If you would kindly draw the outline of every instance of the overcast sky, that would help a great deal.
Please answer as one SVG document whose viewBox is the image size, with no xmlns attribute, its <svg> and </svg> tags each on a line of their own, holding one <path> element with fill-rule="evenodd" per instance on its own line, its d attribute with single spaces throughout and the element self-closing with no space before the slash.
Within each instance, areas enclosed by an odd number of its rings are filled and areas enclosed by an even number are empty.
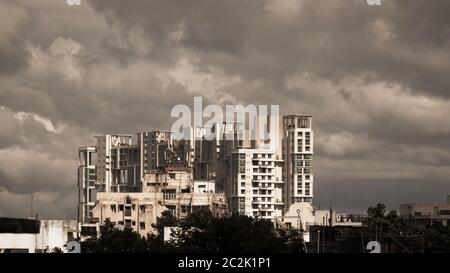
<svg viewBox="0 0 450 273">
<path fill-rule="evenodd" d="M 315 204 L 324 208 L 331 206 L 342 211 L 363 212 L 369 206 L 381 201 L 393 209 L 406 202 L 444 202 L 450 185 L 450 0 L 388 0 L 380 7 L 369 7 L 364 0 L 220 0 L 169 1 L 165 0 L 81 0 L 81 6 L 68 6 L 64 0 L 0 0 L 0 216 L 27 217 L 30 213 L 30 194 L 34 195 L 34 206 L 41 219 L 75 219 L 77 200 L 77 147 L 94 143 L 91 135 L 110 133 L 134 133 L 138 131 L 171 128 L 170 111 L 175 104 L 192 104 L 194 95 L 203 95 L 205 103 L 279 104 L 281 112 L 312 114 L 315 133 Z"/>
</svg>

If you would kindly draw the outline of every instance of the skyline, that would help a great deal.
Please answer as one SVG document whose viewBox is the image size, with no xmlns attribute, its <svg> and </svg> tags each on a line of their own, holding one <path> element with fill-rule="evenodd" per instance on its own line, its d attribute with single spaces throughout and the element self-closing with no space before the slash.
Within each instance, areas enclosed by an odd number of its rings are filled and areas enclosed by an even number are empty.
<svg viewBox="0 0 450 273">
<path fill-rule="evenodd" d="M 40 218 L 76 219 L 77 197 L 77 148 L 87 143 L 94 143 L 93 136 L 111 133 L 133 133 L 148 130 L 168 130 L 171 124 L 170 111 L 177 104 L 192 105 L 194 96 L 202 96 L 207 104 L 280 104 L 280 114 L 311 114 L 314 120 L 315 136 L 315 205 L 359 214 L 380 201 L 396 211 L 402 203 L 416 202 L 431 203 L 443 201 L 450 190 L 450 102 L 450 36 L 449 2 L 444 0 L 426 1 L 384 1 L 380 7 L 369 7 L 364 0 L 311 1 L 300 0 L 264 1 L 197 1 L 190 4 L 170 1 L 82 1 L 80 6 L 69 6 L 63 1 L 0 0 L 0 189 L 0 216 L 29 217 L 31 193 Z"/>
</svg>

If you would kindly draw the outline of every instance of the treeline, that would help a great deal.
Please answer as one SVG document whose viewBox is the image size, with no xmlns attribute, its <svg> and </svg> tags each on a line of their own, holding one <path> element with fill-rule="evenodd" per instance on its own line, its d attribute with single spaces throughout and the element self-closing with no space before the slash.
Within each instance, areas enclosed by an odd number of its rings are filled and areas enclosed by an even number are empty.
<svg viewBox="0 0 450 273">
<path fill-rule="evenodd" d="M 100 238 L 96 239 L 90 239 L 81 243 L 82 253 L 108 253 L 112 252 L 121 253 L 139 252 L 146 253 L 264 253 L 304 253 L 304 245 L 302 237 L 299 231 L 295 229 L 280 230 L 274 228 L 272 221 L 240 215 L 233 215 L 221 218 L 214 217 L 209 210 L 200 210 L 190 214 L 184 221 L 180 222 L 168 211 L 163 212 L 161 217 L 157 217 L 157 222 L 153 227 L 157 230 L 157 234 L 149 234 L 144 238 L 137 233 L 129 229 L 119 230 L 109 220 L 105 221 Z M 172 239 L 165 242 L 163 237 L 164 227 L 175 227 L 180 227 L 172 233 Z"/>
<path fill-rule="evenodd" d="M 223 218 L 214 217 L 209 210 L 200 210 L 190 214 L 185 220 L 180 222 L 168 211 L 164 211 L 153 226 L 157 232 L 143 237 L 130 229 L 119 230 L 107 219 L 103 225 L 100 238 L 90 239 L 81 243 L 82 253 L 107 253 L 111 252 L 124 253 L 136 252 L 151 253 L 304 253 L 306 245 L 303 240 L 300 231 L 296 229 L 276 229 L 271 221 L 263 219 L 234 214 Z M 367 210 L 367 218 L 365 224 L 366 229 L 375 231 L 378 238 L 394 237 L 406 240 L 420 240 L 422 252 L 450 252 L 450 225 L 445 226 L 438 221 L 424 227 L 417 227 L 406 219 L 399 217 L 395 211 L 386 212 L 386 207 L 381 203 Z M 170 240 L 164 241 L 164 227 L 179 227 L 173 232 Z"/>
</svg>

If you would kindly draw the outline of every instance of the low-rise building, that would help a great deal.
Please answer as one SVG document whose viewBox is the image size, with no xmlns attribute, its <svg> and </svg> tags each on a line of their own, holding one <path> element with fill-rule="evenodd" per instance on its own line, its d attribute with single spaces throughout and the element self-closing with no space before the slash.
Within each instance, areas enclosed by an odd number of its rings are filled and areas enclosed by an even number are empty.
<svg viewBox="0 0 450 273">
<path fill-rule="evenodd" d="M 103 224 L 107 218 L 108 219 L 119 228 L 128 228 L 133 230 L 143 236 L 154 231 L 152 224 L 156 222 L 156 217 L 160 216 L 163 211 L 168 209 L 162 205 L 160 201 L 162 198 L 161 193 L 106 193 L 102 192 L 97 194 L 97 201 L 93 211 L 93 216 L 97 221 L 98 223 Z M 90 224 L 85 227 L 91 227 L 91 232 L 99 237 L 97 225 Z"/>
<path fill-rule="evenodd" d="M 0 253 L 38 253 L 51 252 L 57 249 L 66 253 L 66 244 L 75 239 L 77 228 L 77 220 L 45 220 L 29 219 L 7 218 L 0 218 Z"/>
<path fill-rule="evenodd" d="M 215 191 L 215 181 L 213 180 L 194 180 L 194 187 L 193 192 L 196 193 L 214 193 Z"/>
<path fill-rule="evenodd" d="M 363 226 L 362 219 L 363 221 L 363 216 L 352 215 L 352 214 L 339 213 L 332 209 L 328 210 L 315 209 L 310 203 L 295 203 L 291 205 L 289 209 L 282 217 L 278 217 L 278 224 L 279 224 L 285 227 L 300 228 L 304 230 L 308 231 L 309 227 L 314 225 L 327 226 Z"/>
<path fill-rule="evenodd" d="M 424 227 L 433 223 L 434 222 L 441 222 L 443 226 L 448 226 L 450 223 L 450 203 L 445 204 L 402 204 L 400 207 L 400 217 L 406 219 L 411 222 L 411 224 L 417 227 Z"/>
</svg>

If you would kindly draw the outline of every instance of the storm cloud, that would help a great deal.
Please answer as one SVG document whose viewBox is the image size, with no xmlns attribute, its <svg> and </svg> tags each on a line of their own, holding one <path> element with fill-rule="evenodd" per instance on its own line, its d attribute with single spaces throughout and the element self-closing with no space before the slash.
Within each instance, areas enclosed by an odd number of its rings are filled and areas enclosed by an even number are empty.
<svg viewBox="0 0 450 273">
<path fill-rule="evenodd" d="M 314 168 L 315 173 L 314 204 L 323 207 L 333 207 L 351 212 L 361 212 L 378 201 L 395 210 L 403 202 L 439 202 L 450 190 L 450 89 L 450 2 L 446 0 L 383 1 L 380 7 L 369 7 L 364 0 L 237 0 L 217 1 L 205 0 L 183 1 L 153 0 L 82 0 L 82 6 L 69 6 L 63 1 L 0 0 L 0 215 L 27 216 L 31 193 L 35 196 L 37 210 L 43 218 L 74 218 L 76 214 L 76 190 L 77 147 L 93 143 L 92 135 L 110 133 L 133 133 L 141 130 L 168 129 L 171 123 L 170 110 L 175 104 L 192 104 L 194 95 L 202 95 L 206 103 L 280 104 L 282 113 L 311 113 L 316 137 Z"/>
</svg>

